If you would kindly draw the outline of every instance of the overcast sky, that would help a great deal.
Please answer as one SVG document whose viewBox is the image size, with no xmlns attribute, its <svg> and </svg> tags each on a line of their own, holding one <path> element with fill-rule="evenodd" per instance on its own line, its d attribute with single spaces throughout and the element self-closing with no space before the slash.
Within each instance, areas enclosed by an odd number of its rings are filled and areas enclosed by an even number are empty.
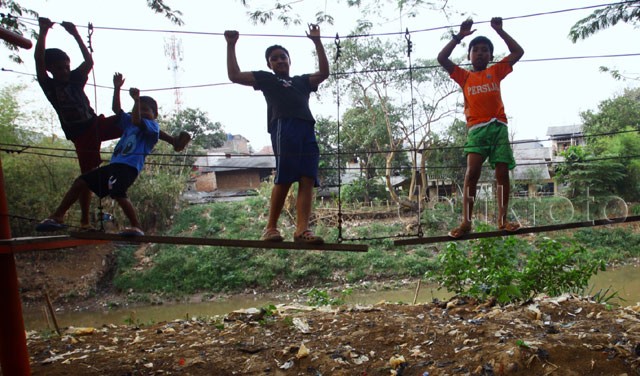
<svg viewBox="0 0 640 376">
<path fill-rule="evenodd" d="M 266 107 L 262 94 L 249 87 L 229 84 L 226 72 L 226 45 L 222 33 L 227 29 L 237 29 L 241 35 L 236 49 L 241 70 L 267 69 L 263 54 L 266 47 L 276 43 L 286 46 L 292 57 L 292 74 L 312 73 L 316 70 L 312 43 L 304 36 L 306 25 L 284 27 L 274 22 L 268 25 L 252 25 L 239 1 L 166 1 L 170 6 L 183 12 L 184 26 L 179 27 L 151 11 L 143 0 L 82 1 L 70 0 L 21 0 L 20 4 L 56 22 L 74 21 L 85 41 L 89 21 L 96 27 L 93 36 L 95 83 L 111 87 L 113 72 L 122 72 L 126 78 L 125 87 L 135 86 L 157 99 L 164 113 L 175 109 L 175 96 L 172 90 L 155 91 L 151 89 L 216 84 L 199 88 L 180 89 L 182 107 L 199 108 L 208 113 L 211 120 L 222 123 L 226 132 L 241 135 L 249 139 L 255 151 L 270 143 L 266 129 Z M 536 61 L 542 59 L 640 53 L 637 41 L 640 31 L 627 25 L 619 25 L 599 33 L 585 41 L 571 43 L 567 37 L 570 27 L 578 20 L 591 13 L 591 9 L 527 17 L 523 16 L 607 3 L 588 0 L 488 1 L 450 0 L 449 5 L 457 11 L 472 15 L 475 21 L 488 21 L 496 15 L 505 18 L 504 27 L 525 49 L 524 59 L 514 67 L 514 72 L 503 81 L 502 94 L 511 128 L 517 139 L 546 139 L 546 127 L 578 124 L 580 111 L 596 110 L 599 102 L 622 92 L 624 88 L 638 86 L 638 81 L 622 82 L 613 80 L 608 74 L 599 72 L 599 66 L 605 65 L 631 75 L 640 76 L 640 56 Z M 321 25 L 322 36 L 348 35 L 359 16 L 354 10 L 345 8 L 342 1 L 302 0 L 292 4 L 305 21 L 318 11 L 325 11 L 335 17 L 334 25 Z M 459 15 L 448 21 L 438 12 L 424 11 L 419 18 L 395 17 L 391 21 L 374 26 L 373 33 L 420 30 L 460 23 L 465 18 Z M 412 33 L 413 49 L 412 58 L 435 58 L 445 42 L 441 40 L 443 30 Z M 24 99 L 34 108 L 49 108 L 45 98 L 32 77 L 10 72 L 0 72 L 4 83 L 22 82 L 30 85 Z M 81 55 L 73 40 L 59 24 L 49 32 L 47 47 L 59 47 L 70 54 L 73 68 L 81 61 Z M 321 86 L 319 101 L 314 97 L 310 106 L 314 115 L 337 118 L 336 106 L 330 90 Z M 88 84 L 86 92 L 98 113 L 110 114 L 112 93 L 111 89 L 98 89 L 96 95 Z M 177 73 L 170 69 L 172 63 L 165 54 L 165 46 L 174 35 L 182 50 Z M 475 35 L 486 35 L 494 41 L 496 54 L 506 54 L 508 49 L 487 23 L 479 23 Z M 33 50 L 21 52 L 26 64 L 16 65 L 3 59 L 1 67 L 34 74 Z M 208 33 L 215 34 L 169 33 L 112 30 L 103 28 L 153 29 Z M 462 56 L 464 50 L 460 46 L 452 56 Z M 60 133 L 59 124 L 55 123 L 49 129 Z M 131 104 L 127 97 L 123 97 L 124 109 Z M 269 36 L 250 36 L 242 34 L 269 34 Z M 301 37 L 285 37 L 279 35 L 296 35 Z M 330 38 L 325 43 L 333 44 Z"/>
</svg>

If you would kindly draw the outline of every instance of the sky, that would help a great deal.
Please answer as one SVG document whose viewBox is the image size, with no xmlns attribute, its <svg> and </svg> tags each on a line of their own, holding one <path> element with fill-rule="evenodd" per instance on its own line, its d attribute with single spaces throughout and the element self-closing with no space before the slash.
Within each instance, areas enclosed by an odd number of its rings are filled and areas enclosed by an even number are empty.
<svg viewBox="0 0 640 376">
<path fill-rule="evenodd" d="M 73 21 L 86 43 L 88 22 L 93 23 L 94 75 L 88 81 L 111 88 L 113 72 L 121 72 L 126 79 L 125 88 L 133 86 L 158 100 L 162 113 L 168 113 L 176 108 L 175 90 L 155 90 L 180 86 L 181 108 L 200 108 L 214 122 L 220 122 L 226 132 L 245 136 L 255 151 L 270 143 L 266 127 L 266 106 L 262 94 L 249 87 L 229 83 L 226 71 L 226 44 L 222 33 L 228 29 L 239 30 L 240 36 L 236 50 L 241 71 L 267 70 L 264 54 L 265 47 L 280 43 L 290 51 L 292 63 L 291 74 L 313 73 L 317 68 L 312 41 L 305 37 L 306 25 L 283 26 L 275 21 L 265 25 L 253 25 L 239 1 L 165 0 L 168 5 L 183 12 L 184 26 L 174 25 L 161 15 L 154 14 L 143 0 L 82 1 L 70 0 L 20 0 L 20 5 L 34 10 L 56 22 Z M 599 67 L 604 65 L 635 77 L 640 76 L 640 56 L 568 59 L 561 58 L 640 53 L 637 42 L 640 31 L 622 23 L 574 44 L 567 37 L 570 28 L 575 22 L 591 13 L 594 9 L 568 11 L 554 14 L 540 14 L 561 10 L 609 4 L 603 1 L 581 0 L 541 0 L 533 1 L 491 0 L 480 2 L 472 0 L 449 0 L 449 6 L 461 14 L 454 14 L 448 19 L 438 12 L 425 10 L 416 18 L 391 14 L 391 20 L 374 24 L 373 34 L 420 30 L 460 24 L 469 14 L 477 22 L 475 35 L 485 35 L 494 41 L 495 54 L 505 55 L 509 51 L 487 22 L 496 15 L 505 18 L 503 28 L 525 49 L 525 55 L 502 84 L 502 93 L 511 131 L 517 140 L 528 139 L 546 140 L 547 127 L 580 124 L 580 111 L 595 110 L 600 102 L 640 85 L 638 81 L 615 81 L 609 74 L 599 72 Z M 335 35 L 348 35 L 360 16 L 356 10 L 347 8 L 344 1 L 300 0 L 291 2 L 295 11 L 305 20 L 311 21 L 318 10 L 334 15 L 334 25 L 321 24 L 321 35 L 326 36 L 325 47 L 332 48 Z M 0 61 L 0 66 L 11 71 L 0 72 L 3 84 L 22 83 L 28 86 L 21 100 L 33 109 L 46 109 L 50 107 L 33 78 L 17 72 L 35 74 L 32 49 L 20 52 L 25 64 L 16 65 L 6 58 Z M 434 59 L 447 41 L 442 39 L 444 30 L 412 33 L 413 50 L 412 58 Z M 73 68 L 83 60 L 76 43 L 60 25 L 55 25 L 48 35 L 47 47 L 60 47 L 70 55 Z M 312 96 L 310 107 L 314 115 L 336 119 L 339 115 L 331 90 L 321 85 L 318 96 Z M 87 86 L 85 91 L 98 113 L 111 114 L 112 89 Z M 176 70 L 164 49 L 174 40 L 182 49 Z M 44 131 L 62 134 L 56 119 L 43 125 Z M 112 30 L 113 28 L 183 31 L 179 33 Z M 464 47 L 457 47 L 451 58 L 464 56 Z M 123 96 L 123 109 L 131 105 L 130 98 Z M 254 0 L 251 5 L 274 3 Z"/>
</svg>

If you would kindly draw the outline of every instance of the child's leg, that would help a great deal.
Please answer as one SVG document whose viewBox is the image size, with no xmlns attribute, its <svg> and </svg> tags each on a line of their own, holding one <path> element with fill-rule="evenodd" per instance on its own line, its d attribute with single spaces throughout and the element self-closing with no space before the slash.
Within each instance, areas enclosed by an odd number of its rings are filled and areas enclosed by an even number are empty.
<svg viewBox="0 0 640 376">
<path fill-rule="evenodd" d="M 497 187 L 496 198 L 498 206 L 498 227 L 502 228 L 507 221 L 507 211 L 510 192 L 509 170 L 507 163 L 496 163 L 495 171 L 495 175 L 497 183 Z"/>
<path fill-rule="evenodd" d="M 139 222 L 137 217 L 136 212 L 130 200 L 126 197 L 113 197 L 118 203 L 122 209 L 125 215 L 129 220 L 132 228 L 133 227 L 141 230 L 141 226 Z"/>
<path fill-rule="evenodd" d="M 313 191 L 315 179 L 311 177 L 301 177 L 298 188 L 298 194 L 296 202 L 296 215 L 297 217 L 295 234 L 300 234 L 309 229 L 309 224 L 312 206 Z"/>
<path fill-rule="evenodd" d="M 270 200 L 270 205 L 268 218 L 267 229 L 277 229 L 278 225 L 278 220 L 281 214 L 291 183 L 285 184 L 274 184 L 271 195 Z"/>
<path fill-rule="evenodd" d="M 85 181 L 80 178 L 76 178 L 76 179 L 70 188 L 66 193 L 58 207 L 49 217 L 59 223 L 63 223 L 65 214 L 74 203 L 83 195 L 87 192 L 90 194 L 91 193 Z"/>
<path fill-rule="evenodd" d="M 81 216 L 80 220 L 81 226 L 89 225 L 90 221 L 90 205 L 92 197 L 92 192 L 87 189 L 80 193 L 79 203 L 81 210 Z"/>
<path fill-rule="evenodd" d="M 82 134 L 73 140 L 77 155 L 81 173 L 84 174 L 99 167 L 102 161 L 100 151 L 101 142 L 100 137 L 99 119 Z M 89 225 L 90 221 L 90 206 L 92 193 L 88 188 L 79 195 L 79 202 L 81 210 L 81 225 Z"/>
<path fill-rule="evenodd" d="M 477 190 L 477 183 L 480 177 L 482 165 L 484 159 L 480 154 L 474 153 L 467 153 L 467 168 L 464 181 L 463 208 L 463 217 L 462 224 L 470 227 L 472 220 L 473 211 Z"/>
</svg>

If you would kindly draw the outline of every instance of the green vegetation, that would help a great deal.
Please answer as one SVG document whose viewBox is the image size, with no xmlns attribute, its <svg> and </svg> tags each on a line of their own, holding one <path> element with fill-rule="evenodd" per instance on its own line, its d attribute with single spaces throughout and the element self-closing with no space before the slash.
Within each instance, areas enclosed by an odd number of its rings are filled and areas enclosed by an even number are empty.
<svg viewBox="0 0 640 376">
<path fill-rule="evenodd" d="M 533 238 L 511 237 L 486 239 L 475 241 L 443 243 L 436 246 L 394 247 L 393 238 L 407 231 L 400 222 L 374 221 L 365 225 L 356 226 L 345 224 L 342 236 L 365 239 L 369 247 L 368 253 L 252 249 L 166 245 L 157 245 L 149 249 L 146 255 L 152 259 L 151 268 L 136 271 L 131 249 L 120 250 L 115 286 L 122 291 L 132 289 L 138 293 L 163 293 L 174 296 L 199 292 L 240 291 L 247 288 L 308 288 L 307 299 L 314 305 L 339 304 L 345 297 L 331 295 L 321 286 L 370 280 L 429 277 L 451 292 L 483 299 L 493 297 L 502 303 L 526 300 L 539 293 L 555 295 L 567 292 L 581 293 L 585 291 L 590 277 L 603 268 L 606 263 L 615 263 L 640 255 L 640 236 L 620 228 L 589 228 L 576 231 L 552 233 L 554 240 L 541 236 Z M 241 202 L 225 202 L 191 206 L 176 213 L 167 235 L 237 239 L 257 239 L 266 222 L 269 190 L 266 183 L 256 196 Z M 441 203 L 423 212 L 423 227 L 426 234 L 440 234 L 457 220 L 449 203 Z M 337 237 L 337 229 L 318 222 L 315 231 L 333 243 Z M 293 230 L 293 220 L 284 214 L 281 229 L 289 239 Z M 563 200 L 552 198 L 537 203 L 540 207 L 548 209 Z M 492 230 L 491 226 L 477 222 L 476 231 Z M 575 208 L 577 217 L 582 214 Z"/>
<path fill-rule="evenodd" d="M 458 243 L 449 243 L 439 257 L 440 267 L 427 273 L 427 277 L 433 279 L 443 287 L 456 294 L 478 298 L 484 300 L 494 296 L 500 304 L 527 300 L 541 293 L 551 296 L 557 296 L 567 292 L 580 293 L 587 287 L 589 278 L 600 270 L 604 270 L 604 262 L 588 257 L 586 248 L 574 245 L 564 245 L 557 241 L 549 239 L 544 239 L 532 245 L 513 237 L 483 239 L 473 243 L 470 249 L 462 249 Z"/>
<path fill-rule="evenodd" d="M 422 250 L 408 254 L 402 249 L 393 248 L 391 238 L 372 242 L 376 245 L 368 252 L 363 254 L 315 251 L 250 249 L 215 247 L 160 245 L 150 250 L 154 265 L 149 269 L 140 272 L 130 267 L 131 261 L 129 254 L 123 250 L 119 253 L 125 260 L 119 264 L 119 271 L 114 283 L 117 288 L 123 290 L 133 289 L 138 292 L 164 292 L 172 294 L 189 294 L 198 291 L 233 291 L 250 287 L 304 286 L 311 287 L 323 282 L 355 282 L 364 278 L 399 278 L 407 276 L 420 277 L 431 267 L 431 252 Z M 166 234 L 175 236 L 210 237 L 236 239 L 258 239 L 266 221 L 268 196 L 262 194 L 242 202 L 215 203 L 188 207 L 176 214 L 173 226 Z M 400 226 L 385 226 L 381 224 L 353 229 L 351 236 L 391 236 L 401 230 Z M 315 227 L 316 232 L 331 241 L 335 241 L 337 230 L 320 224 Z M 290 238 L 294 228 L 290 224 L 282 227 L 284 234 Z M 283 215 L 286 224 L 288 219 Z"/>
<path fill-rule="evenodd" d="M 332 296 L 329 291 L 324 290 L 320 290 L 316 288 L 311 288 L 306 294 L 308 299 L 307 303 L 311 306 L 324 306 L 328 305 L 332 306 L 344 304 L 345 298 L 351 294 L 353 290 L 351 288 L 342 290 L 337 297 Z"/>
</svg>

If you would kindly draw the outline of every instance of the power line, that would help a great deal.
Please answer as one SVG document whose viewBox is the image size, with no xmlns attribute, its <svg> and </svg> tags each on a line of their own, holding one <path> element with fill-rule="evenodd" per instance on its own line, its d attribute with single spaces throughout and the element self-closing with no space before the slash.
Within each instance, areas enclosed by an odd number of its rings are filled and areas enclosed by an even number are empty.
<svg viewBox="0 0 640 376">
<path fill-rule="evenodd" d="M 610 54 L 576 56 L 554 57 L 526 59 L 519 60 L 519 64 L 526 63 L 573 60 L 613 58 L 635 57 L 640 56 L 640 52 L 634 53 Z M 141 89 L 141 91 L 148 92 L 154 92 L 175 90 L 184 89 L 192 89 L 221 86 L 228 86 L 234 84 L 230 82 L 220 82 L 216 83 L 199 84 L 157 88 Z M 330 73 L 330 76 L 337 77 L 369 73 L 393 72 L 404 71 L 409 71 L 409 67 L 400 67 L 398 68 L 390 68 L 368 69 L 349 71 L 336 72 Z M 22 72 L 5 68 L 0 68 L 0 71 L 15 74 L 36 77 L 34 73 Z M 416 70 L 433 69 L 441 69 L 440 65 L 430 65 L 414 66 L 410 69 Z M 86 85 L 93 86 L 103 89 L 114 90 L 111 86 L 89 83 Z M 467 66 L 472 64 L 468 63 L 466 64 L 460 64 L 460 66 Z"/>
<path fill-rule="evenodd" d="M 148 161 L 144 165 L 160 167 L 185 167 L 210 168 L 219 171 L 231 171 L 255 169 L 255 167 L 245 166 L 235 166 L 205 165 L 178 163 Z M 599 157 L 589 158 L 581 162 L 584 163 L 612 160 L 633 160 L 640 159 L 640 155 L 623 155 L 621 156 Z M 574 162 L 563 160 L 545 160 L 538 162 L 520 162 L 516 166 L 543 166 L 569 164 Z M 376 171 L 389 169 L 386 167 L 369 166 L 365 167 L 355 167 L 351 168 L 347 167 L 319 167 L 319 170 L 325 171 L 344 170 L 342 171 L 355 170 L 367 170 Z M 26 150 L 18 152 L 21 154 L 35 155 L 55 158 L 76 159 L 75 155 L 68 155 L 52 154 Z M 450 165 L 427 165 L 426 170 L 443 169 L 463 169 L 467 166 L 463 164 L 452 164 Z M 418 168 L 414 166 L 393 166 L 391 170 L 412 170 Z M 338 153 L 330 152 L 332 153 L 321 153 L 321 155 L 330 155 L 334 156 Z M 340 154 L 353 155 L 353 152 L 347 151 Z M 11 152 L 15 151 L 0 148 L 0 151 Z M 408 149 L 402 149 L 395 152 L 402 152 L 409 151 Z M 389 153 L 380 151 L 374 153 Z M 263 157 L 271 155 L 259 155 Z"/>
<path fill-rule="evenodd" d="M 60 152 L 75 152 L 77 149 L 41 146 L 22 144 L 4 143 L 0 142 L 0 150 L 9 153 L 22 153 L 29 149 L 44 150 Z M 255 157 L 276 156 L 273 154 L 231 154 L 223 152 L 218 153 L 194 154 L 156 153 L 149 154 L 156 157 L 192 157 L 196 158 L 201 157 L 231 157 L 235 158 L 244 157 Z M 614 131 L 582 134 L 575 137 L 579 138 L 593 138 L 640 132 L 640 124 L 634 129 L 627 129 Z M 407 148 L 399 149 L 384 149 L 378 150 L 358 149 L 354 149 L 342 152 L 339 154 L 350 155 L 357 153 L 385 153 L 409 151 L 414 151 L 415 149 Z M 417 149 L 419 152 L 438 150 L 463 149 L 463 145 L 452 145 L 450 146 L 437 146 Z M 540 143 L 553 141 L 554 139 L 550 137 L 542 140 L 522 140 L 510 141 L 508 145 L 514 145 L 532 143 Z M 111 155 L 112 151 L 100 151 L 100 154 Z M 327 153 L 320 153 L 326 155 L 336 155 L 336 151 Z"/>
<path fill-rule="evenodd" d="M 216 32 L 194 31 L 171 29 L 128 28 L 124 27 L 97 26 L 93 25 L 94 30 L 122 31 L 127 32 L 138 32 L 161 33 L 214 36 L 223 36 L 225 32 Z M 593 5 L 588 6 L 571 8 L 541 12 L 517 16 L 503 17 L 503 20 L 521 19 L 535 17 L 592 9 L 638 2 L 636 0 L 626 1 Z M 386 32 L 362 34 L 351 34 L 345 33 L 343 38 L 362 38 L 371 37 L 404 35 L 405 31 Z M 272 34 L 248 33 L 241 35 L 252 37 L 303 38 L 307 38 L 307 35 L 297 34 Z M 423 29 L 409 30 L 409 33 L 419 33 L 433 31 L 451 29 L 449 28 L 459 27 L 459 23 L 454 25 L 446 25 Z M 11 16 L 27 23 L 37 23 L 36 19 L 30 17 L 18 16 Z M 474 21 L 474 24 L 490 23 L 490 20 L 486 21 Z M 320 36 L 324 39 L 333 39 L 335 36 Z M 86 27 L 78 24 L 77 27 Z"/>
</svg>

